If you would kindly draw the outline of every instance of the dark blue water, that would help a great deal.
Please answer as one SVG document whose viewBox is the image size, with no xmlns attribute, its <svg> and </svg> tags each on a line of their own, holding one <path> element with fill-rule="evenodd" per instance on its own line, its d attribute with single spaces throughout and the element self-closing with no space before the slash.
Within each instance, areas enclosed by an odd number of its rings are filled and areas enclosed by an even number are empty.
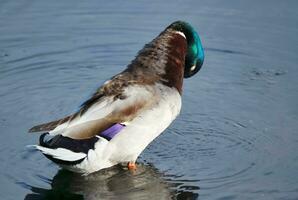
<svg viewBox="0 0 298 200">
<path fill-rule="evenodd" d="M 240 0 L 222 1 L 140 1 L 136 2 L 118 1 L 105 2 L 95 1 L 48 1 L 0 0 L 0 7 L 0 194 L 0 199 L 10 200 L 21 199 L 31 200 L 44 199 L 210 199 L 222 200 L 239 199 L 298 199 L 298 65 L 298 13 L 298 2 L 293 0 L 249 1 Z M 177 20 L 189 21 L 200 33 L 206 54 L 204 66 L 197 76 L 185 81 L 182 113 L 170 127 L 144 151 L 139 159 L 139 169 L 133 174 L 118 166 L 86 177 L 62 171 L 55 165 L 38 153 L 28 152 L 24 146 L 36 143 L 39 136 L 35 134 L 28 134 L 27 130 L 34 125 L 61 117 L 71 113 L 105 80 L 123 69 L 141 48 L 158 34 L 168 25 Z"/>
</svg>

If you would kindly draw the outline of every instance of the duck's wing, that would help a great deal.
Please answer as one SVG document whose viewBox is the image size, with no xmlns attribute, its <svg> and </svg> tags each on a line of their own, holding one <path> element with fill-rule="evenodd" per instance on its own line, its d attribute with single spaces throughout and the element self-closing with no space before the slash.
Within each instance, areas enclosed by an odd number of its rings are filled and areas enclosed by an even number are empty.
<svg viewBox="0 0 298 200">
<path fill-rule="evenodd" d="M 132 120 L 141 112 L 145 109 L 149 109 L 154 103 L 158 101 L 158 97 L 149 85 L 145 85 L 132 84 L 125 87 L 118 86 L 118 88 L 113 88 L 113 91 L 107 89 L 104 84 L 90 99 L 85 102 L 77 113 L 68 116 L 64 118 L 47 123 L 35 126 L 28 131 L 30 132 L 49 131 L 49 135 L 60 135 L 75 139 L 86 139 L 99 134 L 110 127 L 118 123 L 125 124 Z M 114 83 L 108 83 L 110 87 Z"/>
<path fill-rule="evenodd" d="M 39 132 L 50 131 L 54 129 L 58 126 L 64 123 L 69 121 L 73 116 L 74 115 L 70 115 L 68 116 L 67 116 L 63 118 L 53 121 L 37 125 L 29 129 L 29 132 Z"/>
</svg>

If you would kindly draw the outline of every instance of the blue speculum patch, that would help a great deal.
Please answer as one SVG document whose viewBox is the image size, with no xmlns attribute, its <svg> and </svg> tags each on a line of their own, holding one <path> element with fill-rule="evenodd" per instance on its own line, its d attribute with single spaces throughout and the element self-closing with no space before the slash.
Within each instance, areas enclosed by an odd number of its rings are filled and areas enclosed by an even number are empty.
<svg viewBox="0 0 298 200">
<path fill-rule="evenodd" d="M 102 132 L 99 134 L 100 136 L 106 138 L 108 140 L 110 140 L 122 130 L 122 129 L 126 126 L 118 123 L 116 124 L 115 124 Z"/>
</svg>

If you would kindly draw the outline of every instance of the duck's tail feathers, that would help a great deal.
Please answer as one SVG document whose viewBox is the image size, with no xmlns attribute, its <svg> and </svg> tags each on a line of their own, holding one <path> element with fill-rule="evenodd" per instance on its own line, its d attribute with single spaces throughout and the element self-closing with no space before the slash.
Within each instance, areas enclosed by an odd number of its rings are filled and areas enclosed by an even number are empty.
<svg viewBox="0 0 298 200">
<path fill-rule="evenodd" d="M 86 158 L 87 154 L 79 152 L 74 152 L 70 150 L 63 148 L 59 148 L 53 149 L 45 147 L 38 145 L 32 145 L 29 147 L 32 147 L 40 151 L 46 156 L 55 162 L 58 160 L 66 162 L 80 162 L 84 159 Z"/>
<path fill-rule="evenodd" d="M 30 145 L 31 149 L 39 150 L 49 159 L 58 164 L 69 165 L 73 165 L 81 163 L 88 155 L 89 150 L 95 148 L 95 144 L 99 138 L 95 137 L 87 139 L 78 140 L 67 137 L 61 136 L 63 135 L 52 136 L 48 133 L 44 133 L 39 137 L 39 145 Z"/>
</svg>

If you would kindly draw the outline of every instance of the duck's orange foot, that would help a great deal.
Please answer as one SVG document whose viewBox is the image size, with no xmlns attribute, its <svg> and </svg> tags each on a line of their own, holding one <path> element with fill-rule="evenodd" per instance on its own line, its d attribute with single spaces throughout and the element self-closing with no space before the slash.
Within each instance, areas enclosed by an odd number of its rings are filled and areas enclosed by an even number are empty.
<svg viewBox="0 0 298 200">
<path fill-rule="evenodd" d="M 127 164 L 128 170 L 136 170 L 137 168 L 136 164 L 134 162 L 130 162 Z"/>
</svg>

